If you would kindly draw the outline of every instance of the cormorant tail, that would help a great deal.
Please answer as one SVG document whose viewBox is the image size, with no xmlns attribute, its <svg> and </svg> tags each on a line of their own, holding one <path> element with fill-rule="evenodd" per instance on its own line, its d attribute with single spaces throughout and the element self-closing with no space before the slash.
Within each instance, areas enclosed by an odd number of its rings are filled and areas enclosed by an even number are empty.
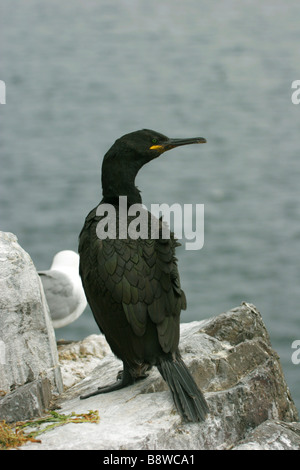
<svg viewBox="0 0 300 470">
<path fill-rule="evenodd" d="M 204 421 L 209 409 L 203 394 L 199 389 L 187 367 L 181 358 L 177 356 L 175 360 L 169 356 L 168 357 L 160 358 L 160 362 L 157 367 L 163 378 L 167 383 L 172 393 L 173 399 L 176 407 L 181 416 L 186 420 L 191 422 Z"/>
</svg>

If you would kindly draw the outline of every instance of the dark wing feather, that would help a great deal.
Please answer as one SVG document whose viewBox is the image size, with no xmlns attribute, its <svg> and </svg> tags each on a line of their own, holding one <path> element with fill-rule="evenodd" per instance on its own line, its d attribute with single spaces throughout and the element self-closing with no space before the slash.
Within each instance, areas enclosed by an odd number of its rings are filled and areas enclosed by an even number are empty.
<svg viewBox="0 0 300 470">
<path fill-rule="evenodd" d="M 93 310 L 94 298 L 96 289 L 106 300 L 107 312 L 100 312 L 100 316 L 110 315 L 110 305 L 118 304 L 122 305 L 124 317 L 131 327 L 136 336 L 141 337 L 145 334 L 148 322 L 153 322 L 156 326 L 159 342 L 164 352 L 174 352 L 178 346 L 179 336 L 179 321 L 180 311 L 186 308 L 185 296 L 180 286 L 180 282 L 175 255 L 175 249 L 179 244 L 171 233 L 170 239 L 129 239 L 115 240 L 111 239 L 99 240 L 96 234 L 96 226 L 101 217 L 96 217 L 96 208 L 88 216 L 83 230 L 80 236 L 79 251 L 81 257 L 80 271 L 87 298 Z M 105 334 L 105 321 L 100 320 L 98 311 L 96 320 Z M 162 223 L 160 219 L 160 227 Z"/>
</svg>

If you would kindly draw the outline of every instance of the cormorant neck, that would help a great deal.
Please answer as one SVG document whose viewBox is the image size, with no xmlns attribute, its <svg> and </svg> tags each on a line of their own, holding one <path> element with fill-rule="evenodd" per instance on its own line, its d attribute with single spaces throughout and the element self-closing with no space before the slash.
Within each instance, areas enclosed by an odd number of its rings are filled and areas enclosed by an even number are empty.
<svg viewBox="0 0 300 470">
<path fill-rule="evenodd" d="M 103 197 L 102 202 L 109 203 L 115 205 L 119 205 L 119 196 L 126 196 L 128 205 L 131 205 L 137 203 L 142 203 L 141 193 L 135 185 L 135 179 L 137 172 L 134 168 L 122 168 L 112 169 L 103 164 L 102 169 L 102 189 Z"/>
</svg>

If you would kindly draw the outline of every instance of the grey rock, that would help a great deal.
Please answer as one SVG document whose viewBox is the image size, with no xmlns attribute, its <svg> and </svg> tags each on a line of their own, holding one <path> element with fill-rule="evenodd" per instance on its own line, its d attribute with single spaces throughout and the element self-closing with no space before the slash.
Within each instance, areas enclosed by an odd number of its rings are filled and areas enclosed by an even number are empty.
<svg viewBox="0 0 300 470">
<path fill-rule="evenodd" d="M 39 379 L 19 387 L 14 391 L 6 395 L 2 398 L 0 407 L 1 419 L 5 418 L 5 421 L 10 423 L 13 422 L 26 419 L 26 420 L 31 419 L 37 416 L 41 416 L 45 410 L 49 408 L 52 396 L 50 381 L 46 378 L 41 378 Z"/>
<path fill-rule="evenodd" d="M 48 393 L 55 394 L 61 393 L 63 389 L 54 332 L 49 315 L 48 307 L 38 274 L 29 255 L 19 245 L 15 235 L 8 233 L 0 232 L 0 346 L 0 389 L 2 398 L 0 398 L 0 418 L 9 421 L 23 420 L 42 413 L 49 401 L 47 397 Z M 47 392 L 49 382 L 51 390 Z M 23 403 L 18 397 L 23 396 Z"/>
<path fill-rule="evenodd" d="M 110 348 L 103 335 L 99 335 L 93 334 L 81 341 L 71 342 L 67 345 L 62 342 L 58 342 L 58 352 L 61 371 L 64 387 L 68 388 L 74 385 L 89 375 L 94 370 L 96 366 L 100 365 L 103 358 L 111 352 Z"/>
<path fill-rule="evenodd" d="M 27 443 L 24 449 L 131 449 L 136 450 L 143 449 L 158 450 L 171 449 L 230 449 L 252 444 L 244 439 L 260 428 L 261 423 L 273 422 L 282 423 L 286 433 L 293 432 L 293 439 L 289 440 L 291 448 L 295 445 L 298 426 L 298 414 L 285 381 L 278 356 L 272 348 L 268 334 L 260 314 L 253 305 L 244 303 L 240 306 L 209 320 L 181 325 L 181 352 L 197 383 L 204 392 L 211 411 L 204 423 L 184 423 L 176 411 L 169 390 L 157 370 L 153 368 L 146 379 L 124 389 L 106 394 L 95 396 L 83 401 L 79 400 L 79 396 L 102 385 L 113 382 L 122 365 L 112 354 L 104 350 L 103 358 L 99 358 L 99 364 L 85 379 L 78 381 L 75 372 L 77 363 L 82 374 L 83 358 L 80 352 L 80 342 L 76 351 L 72 345 L 72 372 L 76 383 L 65 391 L 57 401 L 61 413 L 85 413 L 89 410 L 99 410 L 100 420 L 98 424 L 85 423 L 78 425 L 72 423 L 41 435 L 42 444 Z M 270 441 L 272 428 L 268 427 L 268 435 L 265 439 Z M 67 358 L 67 347 L 63 352 Z"/>
<path fill-rule="evenodd" d="M 289 423 L 278 421 L 267 420 L 261 424 L 246 436 L 247 437 L 232 449 L 234 450 L 300 450 L 300 422 Z"/>
</svg>

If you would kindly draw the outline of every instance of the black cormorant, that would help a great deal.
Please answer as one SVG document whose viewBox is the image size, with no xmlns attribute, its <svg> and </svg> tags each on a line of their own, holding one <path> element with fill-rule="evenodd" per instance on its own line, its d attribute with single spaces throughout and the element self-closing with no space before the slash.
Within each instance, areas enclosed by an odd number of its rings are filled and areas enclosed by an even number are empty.
<svg viewBox="0 0 300 470">
<path fill-rule="evenodd" d="M 114 354 L 123 361 L 123 370 L 114 384 L 103 387 L 80 398 L 83 398 L 120 389 L 146 376 L 146 371 L 155 365 L 169 386 L 177 409 L 183 418 L 189 421 L 201 421 L 205 419 L 208 409 L 205 399 L 183 361 L 178 350 L 181 310 L 186 308 L 186 298 L 181 288 L 174 248 L 179 244 L 171 231 L 169 238 L 162 238 L 161 231 L 158 238 L 151 238 L 151 231 L 147 239 L 119 236 L 121 228 L 118 222 L 120 196 L 126 196 L 128 208 L 134 204 L 142 202 L 140 193 L 135 184 L 135 177 L 143 165 L 156 158 L 166 151 L 182 145 L 206 142 L 205 138 L 171 139 L 155 131 L 145 129 L 124 135 L 115 142 L 104 157 L 102 167 L 102 180 L 103 198 L 99 205 L 88 214 L 79 238 L 80 274 L 87 299 L 99 328 L 104 334 Z M 101 209 L 103 204 L 113 204 L 116 215 L 116 237 L 98 238 L 97 227 L 104 217 Z M 149 227 L 153 216 L 147 211 Z M 133 220 L 133 216 L 128 216 L 127 224 Z M 162 229 L 161 218 L 159 224 Z"/>
</svg>

